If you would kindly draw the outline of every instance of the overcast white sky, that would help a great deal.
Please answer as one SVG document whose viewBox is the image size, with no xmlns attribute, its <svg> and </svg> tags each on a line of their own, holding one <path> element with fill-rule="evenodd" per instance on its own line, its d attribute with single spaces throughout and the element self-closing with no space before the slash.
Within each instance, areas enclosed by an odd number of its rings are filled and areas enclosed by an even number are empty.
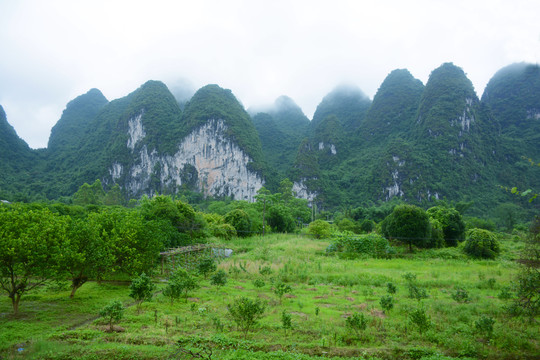
<svg viewBox="0 0 540 360">
<path fill-rule="evenodd" d="M 101 90 L 109 100 L 125 96 L 149 79 L 160 80 L 171 86 L 188 82 L 195 90 L 211 82 L 230 89 L 246 108 L 271 103 L 280 95 L 290 95 L 310 119 L 321 99 L 337 85 L 345 82 L 359 86 L 371 99 L 389 72 L 398 68 L 406 68 L 425 84 L 431 71 L 445 62 L 451 62 L 463 68 L 480 97 L 488 80 L 502 67 L 514 62 L 540 63 L 540 0 L 447 0 L 325 1 L 237 0 L 217 1 L 55 0 L 0 0 L 0 102 L 7 114 L 8 121 L 32 148 L 45 147 L 52 127 L 60 117 L 67 102 L 95 87 Z"/>
</svg>

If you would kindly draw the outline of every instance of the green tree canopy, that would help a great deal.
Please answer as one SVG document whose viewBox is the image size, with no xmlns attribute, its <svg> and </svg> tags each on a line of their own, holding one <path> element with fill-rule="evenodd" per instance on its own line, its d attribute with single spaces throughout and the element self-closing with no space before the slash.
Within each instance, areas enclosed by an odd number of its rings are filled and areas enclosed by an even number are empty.
<svg viewBox="0 0 540 360">
<path fill-rule="evenodd" d="M 431 230 L 429 218 L 424 210 L 414 205 L 400 205 L 395 207 L 391 214 L 386 217 L 382 223 L 382 232 L 387 238 L 396 239 L 408 245 L 410 250 L 412 250 L 412 245 L 420 247 L 424 247 L 426 242 L 430 240 Z"/>
<path fill-rule="evenodd" d="M 0 288 L 7 293 L 12 302 L 14 314 L 18 313 L 21 296 L 27 292 L 58 276 L 58 270 L 59 258 L 65 243 L 68 230 L 68 218 L 56 215 L 46 208 L 30 208 L 22 204 L 0 205 Z"/>
</svg>

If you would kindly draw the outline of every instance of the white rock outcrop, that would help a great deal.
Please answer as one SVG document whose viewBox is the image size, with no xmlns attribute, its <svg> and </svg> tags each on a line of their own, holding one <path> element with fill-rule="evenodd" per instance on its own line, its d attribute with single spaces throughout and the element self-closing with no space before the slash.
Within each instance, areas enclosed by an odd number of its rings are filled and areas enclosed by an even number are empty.
<svg viewBox="0 0 540 360">
<path fill-rule="evenodd" d="M 138 195 L 167 189 L 173 193 L 182 183 L 182 173 L 188 164 L 197 171 L 196 187 L 206 195 L 217 196 L 230 196 L 235 199 L 252 201 L 257 192 L 263 185 L 263 181 L 259 174 L 249 169 L 249 164 L 252 160 L 226 133 L 227 127 L 224 121 L 220 119 L 210 119 L 202 126 L 194 130 L 179 143 L 175 154 L 171 155 L 160 154 L 154 149 L 150 151 L 145 144 L 135 152 L 135 144 L 143 139 L 145 134 L 141 119 L 143 114 L 128 121 L 128 132 L 129 138 L 127 146 L 131 151 L 135 159 L 134 164 L 128 169 L 122 168 L 122 164 L 114 163 L 109 171 L 114 180 L 120 177 L 121 171 L 127 171 L 124 187 L 130 195 Z"/>
</svg>

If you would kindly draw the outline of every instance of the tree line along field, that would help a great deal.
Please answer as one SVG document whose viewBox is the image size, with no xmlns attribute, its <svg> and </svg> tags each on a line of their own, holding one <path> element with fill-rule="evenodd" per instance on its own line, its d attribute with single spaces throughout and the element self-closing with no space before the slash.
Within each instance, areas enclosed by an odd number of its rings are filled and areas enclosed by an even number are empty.
<svg viewBox="0 0 540 360">
<path fill-rule="evenodd" d="M 0 303 L 0 358 L 70 359 L 156 359 L 306 359 L 310 358 L 415 359 L 490 358 L 494 359 L 537 358 L 540 352 L 537 319 L 511 316 L 508 310 L 516 296 L 515 280 L 520 266 L 516 261 L 523 243 L 517 235 L 500 237 L 501 256 L 496 260 L 475 260 L 463 255 L 462 247 L 424 250 L 408 253 L 406 246 L 396 246 L 396 253 L 390 258 L 376 258 L 364 254 L 332 253 L 325 251 L 337 238 L 316 239 L 301 233 L 293 235 L 275 234 L 223 240 L 212 238 L 212 242 L 233 249 L 233 257 L 216 260 L 216 267 L 207 272 L 195 264 L 190 271 L 199 286 L 176 299 L 165 295 L 171 277 L 156 268 L 152 280 L 152 296 L 136 306 L 129 276 L 119 273 L 102 282 L 89 281 L 70 299 L 71 288 L 67 282 L 52 282 L 24 295 L 17 316 L 12 315 L 11 301 L 4 296 Z M 230 310 L 241 297 L 264 308 L 257 322 L 246 331 L 232 316 Z M 99 314 L 112 300 L 120 300 L 124 307 L 123 317 L 114 323 L 111 332 L 108 320 Z M 216 284 L 212 276 L 221 271 L 226 274 L 225 283 Z"/>
<path fill-rule="evenodd" d="M 537 218 L 529 225 L 508 222 L 505 232 L 498 232 L 491 220 L 462 216 L 470 204 L 441 202 L 426 210 L 413 205 L 394 203 L 352 209 L 331 214 L 310 209 L 306 200 L 294 198 L 291 181 L 283 180 L 277 194 L 261 188 L 255 202 L 210 200 L 195 207 L 183 200 L 163 195 L 144 197 L 125 206 L 116 205 L 121 194 L 114 188 L 105 193 L 99 181 L 81 186 L 70 203 L 0 203 L 0 290 L 4 296 L 0 301 L 0 358 L 71 359 L 151 359 L 155 358 L 248 359 L 293 359 L 331 357 L 370 359 L 531 358 L 538 357 L 538 311 L 539 307 L 538 238 L 540 223 Z M 173 248 L 192 246 L 206 250 L 169 256 Z M 230 258 L 219 257 L 227 247 L 233 251 Z M 333 215 L 334 223 L 324 221 Z"/>
</svg>

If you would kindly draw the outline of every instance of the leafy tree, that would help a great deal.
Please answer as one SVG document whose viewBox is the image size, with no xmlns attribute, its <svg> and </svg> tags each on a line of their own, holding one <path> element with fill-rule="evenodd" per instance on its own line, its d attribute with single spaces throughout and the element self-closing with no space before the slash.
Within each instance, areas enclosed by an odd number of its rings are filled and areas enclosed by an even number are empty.
<svg viewBox="0 0 540 360">
<path fill-rule="evenodd" d="M 206 230 L 207 226 L 206 221 L 202 215 L 198 215 L 192 207 L 188 204 L 178 200 L 173 200 L 170 196 L 162 195 L 157 195 L 151 198 L 144 197 L 141 201 L 141 212 L 146 220 L 156 222 L 169 239 L 167 247 L 176 247 L 191 244 L 196 239 L 200 239 L 206 237 Z"/>
<path fill-rule="evenodd" d="M 75 219 L 71 221 L 61 260 L 61 269 L 70 274 L 72 291 L 69 297 L 73 298 L 76 291 L 92 277 L 100 279 L 114 264 L 114 258 L 111 248 L 111 244 L 106 242 L 107 238 L 101 235 L 101 228 L 100 215 L 96 213 L 90 213 L 86 219 Z"/>
<path fill-rule="evenodd" d="M 243 210 L 239 209 L 235 209 L 227 213 L 224 218 L 225 222 L 233 226 L 235 229 L 239 237 L 247 237 L 251 235 L 251 222 L 250 218 L 247 213 Z"/>
<path fill-rule="evenodd" d="M 497 206 L 494 211 L 494 214 L 502 228 L 507 231 L 511 231 L 517 223 L 520 217 L 521 209 L 518 205 L 511 203 L 504 203 Z"/>
<path fill-rule="evenodd" d="M 382 231 L 385 236 L 392 239 L 396 239 L 407 244 L 409 247 L 409 251 L 412 251 L 412 244 L 422 248 L 426 241 L 426 239 L 430 239 L 431 230 L 428 216 L 424 210 L 414 205 L 400 205 L 395 207 L 391 214 L 386 217 L 382 224 Z"/>
<path fill-rule="evenodd" d="M 280 281 L 274 285 L 273 292 L 277 295 L 279 299 L 279 303 L 281 304 L 283 295 L 287 293 L 290 293 L 292 290 L 291 286 Z"/>
<path fill-rule="evenodd" d="M 286 204 L 288 204 L 294 197 L 293 190 L 293 184 L 287 177 L 280 182 L 279 187 L 279 192 L 281 195 L 281 200 Z"/>
<path fill-rule="evenodd" d="M 103 199 L 103 204 L 106 205 L 124 205 L 125 203 L 125 198 L 122 193 L 119 185 L 118 184 L 114 184 L 107 192 Z"/>
<path fill-rule="evenodd" d="M 170 298 L 172 304 L 174 300 L 179 298 L 183 294 L 186 302 L 189 293 L 194 290 L 198 288 L 199 286 L 195 278 L 183 268 L 177 268 L 174 272 L 170 277 L 167 286 L 164 291 L 164 295 Z"/>
<path fill-rule="evenodd" d="M 102 225 L 103 233 L 106 237 L 105 241 L 111 245 L 112 250 L 115 261 L 113 270 L 120 270 L 131 275 L 139 274 L 143 272 L 150 273 L 153 269 L 160 250 L 163 246 L 165 234 L 163 233 L 159 222 L 155 221 L 146 221 L 138 211 L 124 208 L 112 208 L 108 209 L 102 209 L 100 218 Z"/>
<path fill-rule="evenodd" d="M 62 249 L 65 243 L 68 230 L 68 218 L 55 215 L 49 210 L 45 208 L 36 208 L 32 209 L 19 204 L 7 205 L 0 205 L 0 288 L 7 293 L 11 300 L 14 314 L 18 313 L 21 296 L 59 275 L 59 259 L 62 255 Z"/>
<path fill-rule="evenodd" d="M 101 182 L 98 178 L 92 185 L 87 184 L 89 183 L 84 183 L 74 195 L 73 200 L 74 204 L 79 205 L 99 205 L 103 204 L 103 200 L 105 196 L 105 193 L 102 186 Z"/>
<path fill-rule="evenodd" d="M 456 209 L 444 206 L 436 206 L 428 209 L 427 213 L 430 218 L 438 221 L 441 225 L 444 236 L 444 240 L 447 246 L 457 246 L 459 241 L 464 240 L 465 230 L 465 224 L 460 213 Z"/>
<path fill-rule="evenodd" d="M 113 300 L 100 311 L 99 315 L 104 318 L 106 318 L 109 325 L 109 331 L 112 332 L 113 330 L 113 323 L 118 322 L 123 318 L 125 308 L 120 300 Z"/>
<path fill-rule="evenodd" d="M 137 305 L 137 311 L 140 312 L 140 307 L 142 302 L 146 301 L 151 300 L 156 287 L 151 278 L 143 272 L 138 277 L 133 279 L 129 287 L 130 291 L 129 296 L 133 298 Z"/>
<path fill-rule="evenodd" d="M 224 286 L 227 282 L 227 275 L 224 270 L 219 269 L 216 273 L 211 276 L 210 281 L 211 284 L 219 287 Z"/>
<path fill-rule="evenodd" d="M 308 233 L 316 238 L 320 239 L 321 238 L 326 238 L 330 237 L 331 233 L 331 227 L 329 223 L 323 220 L 319 219 L 310 223 L 308 229 Z"/>
<path fill-rule="evenodd" d="M 470 256 L 475 258 L 479 258 L 494 259 L 499 255 L 500 251 L 500 246 L 495 234 L 487 230 L 481 229 L 472 229 L 467 232 L 466 238 L 466 242 L 463 251 Z"/>
<path fill-rule="evenodd" d="M 233 303 L 228 305 L 227 308 L 231 317 L 238 327 L 244 334 L 244 338 L 246 338 L 249 331 L 256 325 L 258 320 L 264 315 L 265 307 L 261 300 L 253 300 L 245 297 L 241 297 L 234 300 Z"/>
<path fill-rule="evenodd" d="M 214 259 L 211 257 L 206 257 L 202 259 L 198 262 L 197 268 L 198 272 L 206 279 L 209 274 L 217 270 L 217 266 Z"/>
<path fill-rule="evenodd" d="M 276 204 L 269 208 L 268 213 L 268 223 L 272 228 L 275 232 L 289 233 L 294 231 L 296 226 L 295 224 L 295 220 L 292 215 L 290 208 L 284 205 Z"/>
</svg>

